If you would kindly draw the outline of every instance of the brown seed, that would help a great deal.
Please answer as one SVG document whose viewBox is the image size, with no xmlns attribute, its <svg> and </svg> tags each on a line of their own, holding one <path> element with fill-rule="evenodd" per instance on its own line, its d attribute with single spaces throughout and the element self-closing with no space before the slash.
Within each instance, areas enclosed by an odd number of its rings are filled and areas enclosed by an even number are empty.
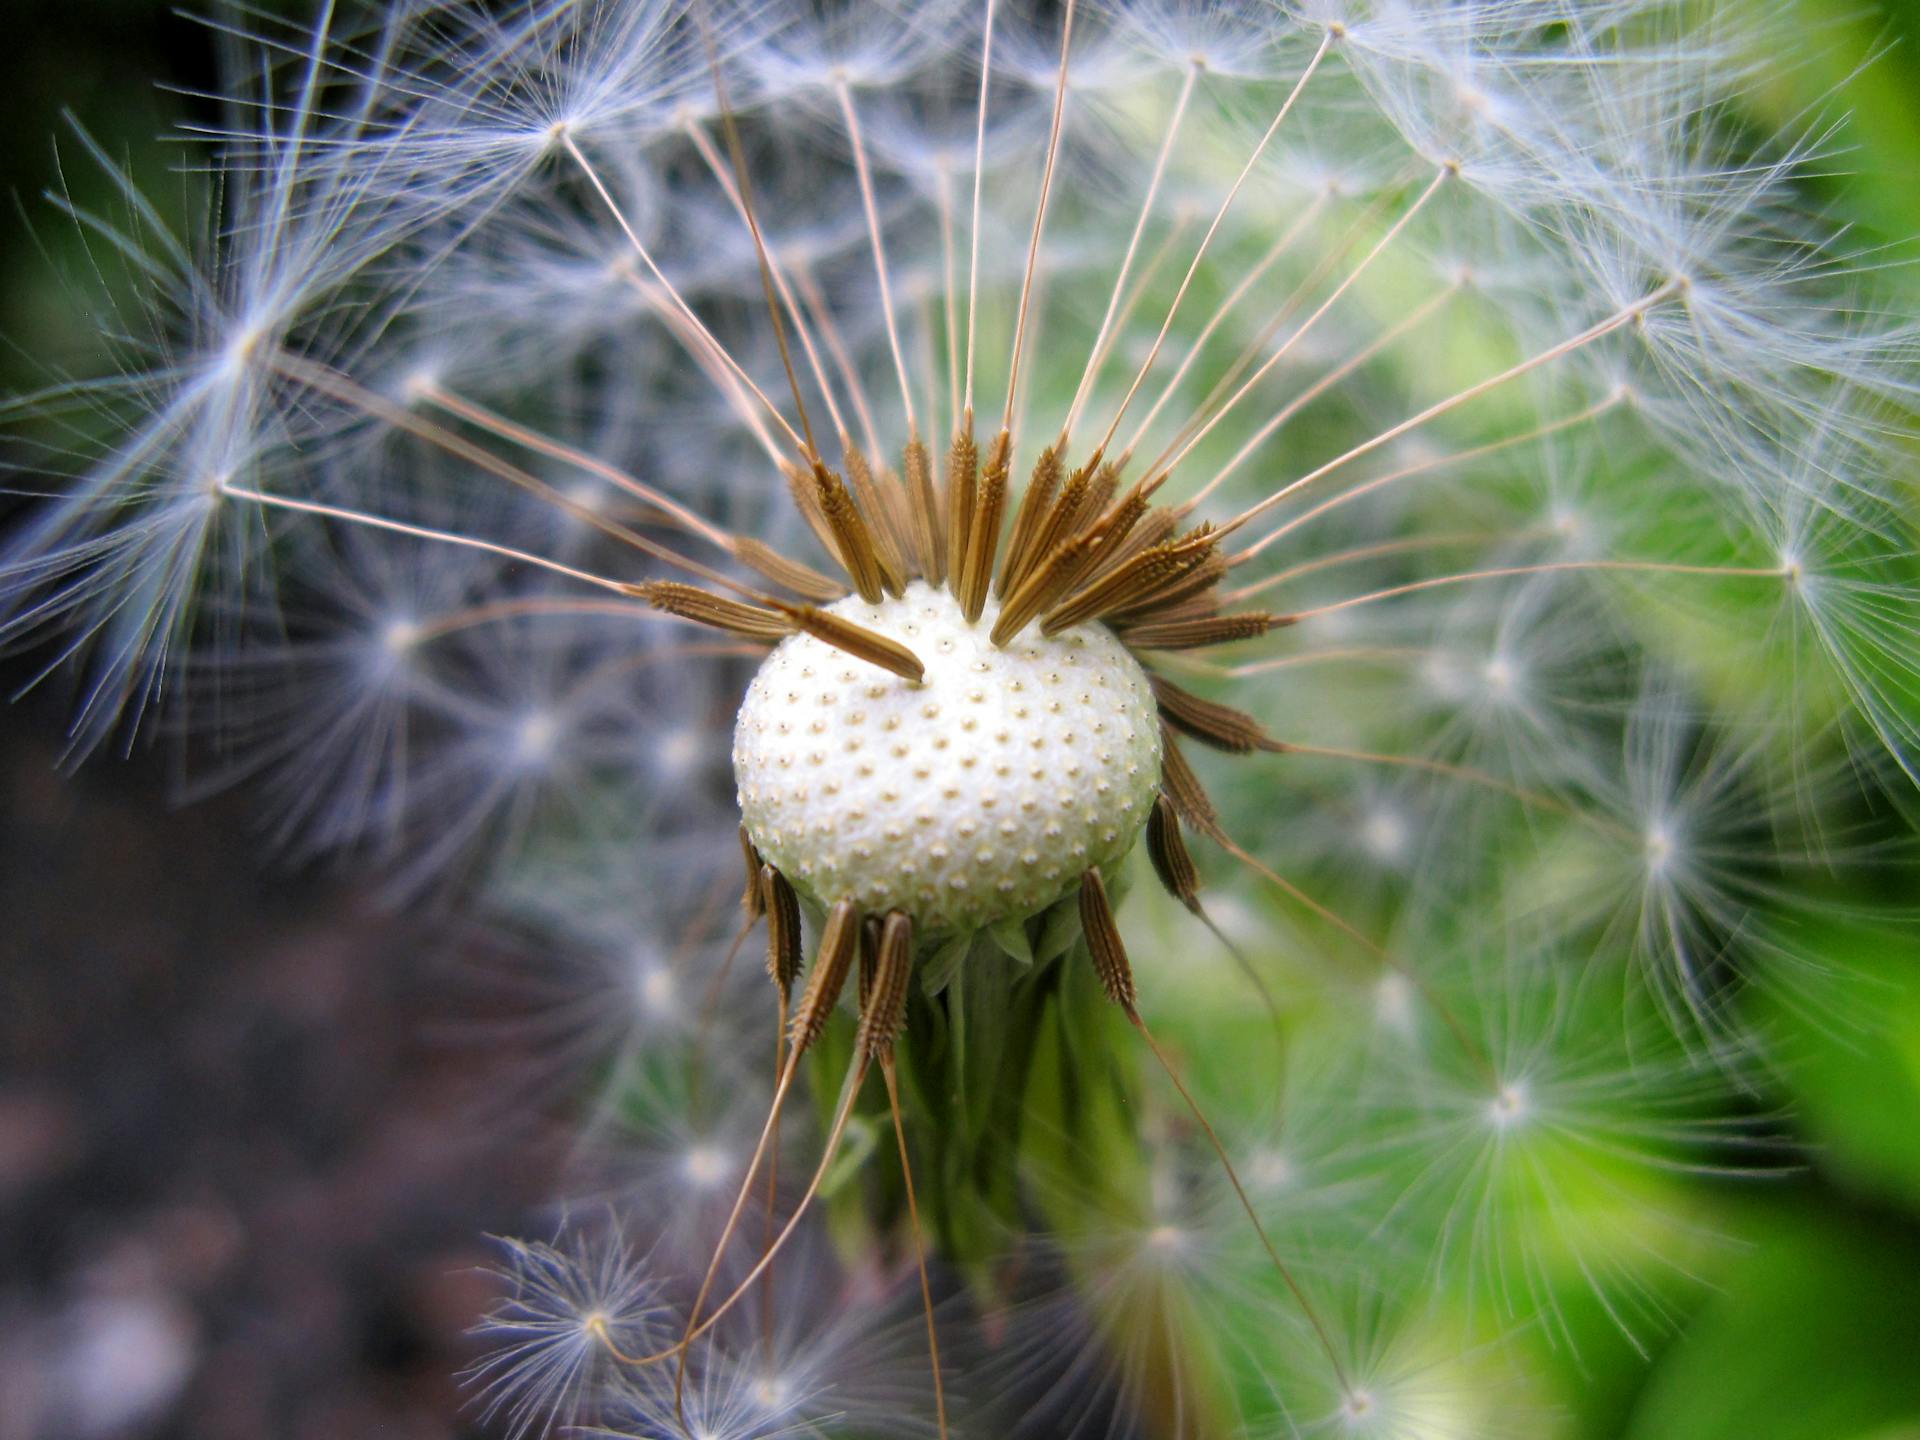
<svg viewBox="0 0 1920 1440">
<path fill-rule="evenodd" d="M 845 585 L 803 563 L 784 556 L 763 542 L 749 537 L 735 537 L 731 549 L 737 559 L 768 580 L 814 603 L 831 603 L 849 593 Z"/>
<path fill-rule="evenodd" d="M 1164 722 L 1194 739 L 1229 753 L 1246 754 L 1265 747 L 1268 737 L 1259 722 L 1245 712 L 1195 695 L 1161 676 L 1150 674 L 1149 678 Z"/>
<path fill-rule="evenodd" d="M 1122 629 L 1122 637 L 1129 646 L 1166 650 L 1184 650 L 1254 638 L 1265 634 L 1279 623 L 1278 617 L 1266 612 L 1245 612 L 1237 614 L 1148 621 Z"/>
<path fill-rule="evenodd" d="M 888 499 L 881 481 L 876 478 L 863 452 L 855 445 L 848 443 L 843 447 L 849 481 L 869 522 L 868 527 L 882 571 L 882 580 L 889 594 L 899 596 L 904 590 L 908 571 L 904 540 L 894 534 Z"/>
<path fill-rule="evenodd" d="M 1102 576 L 1111 562 L 1118 558 L 1129 536 L 1149 508 L 1149 503 L 1139 486 L 1135 486 L 1089 529 L 1099 538 L 1076 578 L 1082 585 Z"/>
<path fill-rule="evenodd" d="M 754 845 L 744 824 L 737 830 L 745 867 L 745 883 L 741 900 L 741 907 L 749 924 L 759 919 L 765 911 L 760 871 L 764 861 Z"/>
<path fill-rule="evenodd" d="M 1131 1014 L 1135 1007 L 1137 992 L 1129 960 L 1102 880 L 1096 868 L 1083 874 L 1079 894 L 1079 915 L 1096 972 L 1107 997 Z"/>
<path fill-rule="evenodd" d="M 856 991 L 858 1011 L 864 1013 L 868 1007 L 878 966 L 883 926 L 882 916 L 867 915 L 861 925 L 858 974 Z"/>
<path fill-rule="evenodd" d="M 1164 888 L 1194 914 L 1202 912 L 1198 897 L 1199 881 L 1197 872 L 1180 831 L 1177 810 L 1164 792 L 1157 796 L 1148 822 L 1147 837 L 1149 858 Z"/>
<path fill-rule="evenodd" d="M 1131 609 L 1144 596 L 1175 582 L 1202 564 L 1217 542 L 1207 525 L 1188 536 L 1149 548 L 1067 598 L 1044 617 L 1042 630 L 1050 636 L 1079 623 Z"/>
<path fill-rule="evenodd" d="M 781 604 L 781 613 L 791 618 L 794 626 L 832 646 L 916 683 L 924 678 L 924 665 L 910 649 L 869 629 L 813 606 Z"/>
<path fill-rule="evenodd" d="M 964 419 L 963 427 L 955 436 L 948 453 L 946 467 L 946 573 L 951 582 L 957 586 L 964 572 L 976 500 L 978 472 L 978 453 L 972 430 L 972 417 L 970 411 Z"/>
<path fill-rule="evenodd" d="M 992 642 L 997 646 L 1006 646 L 1029 623 L 1061 597 L 1079 569 L 1085 553 L 1095 542 L 1091 535 L 1081 535 L 1061 544 L 1033 570 L 1007 599 L 991 633 Z"/>
<path fill-rule="evenodd" d="M 857 948 L 861 917 L 852 900 L 842 900 L 830 908 L 824 924 L 814 962 L 803 997 L 790 1024 L 790 1040 L 796 1050 L 805 1050 L 815 1043 L 823 1032 L 842 991 Z"/>
<path fill-rule="evenodd" d="M 1227 572 L 1227 561 L 1215 550 L 1203 557 L 1201 564 L 1186 574 L 1177 576 L 1144 595 L 1123 610 L 1114 613 L 1121 616 L 1146 618 L 1179 606 L 1217 585 Z"/>
<path fill-rule="evenodd" d="M 1003 599 L 1016 588 L 1030 568 L 1029 562 L 1063 475 L 1063 466 L 1058 445 L 1049 445 L 1040 455 L 1019 506 L 1009 538 L 1005 562 L 995 587 L 995 594 Z"/>
<path fill-rule="evenodd" d="M 1075 530 L 1091 528 L 1098 517 L 1105 513 L 1119 487 L 1120 465 L 1114 462 L 1102 462 L 1094 469 L 1093 477 L 1083 494 L 1073 519 Z"/>
<path fill-rule="evenodd" d="M 916 435 L 906 445 L 903 461 L 912 522 L 914 547 L 921 575 L 936 586 L 944 583 L 946 575 L 943 511 L 933 480 L 930 457 L 926 445 Z"/>
<path fill-rule="evenodd" d="M 996 442 L 978 487 L 965 568 L 959 578 L 959 596 L 962 612 L 970 625 L 979 619 L 990 590 L 995 556 L 998 549 L 1009 478 L 1007 459 L 1008 435 L 1003 430 Z"/>
<path fill-rule="evenodd" d="M 1162 792 L 1189 826 L 1219 843 L 1224 843 L 1226 837 L 1219 823 L 1218 813 L 1180 747 L 1176 734 L 1162 719 Z"/>
<path fill-rule="evenodd" d="M 1117 630 L 1148 625 L 1170 624 L 1177 621 L 1217 618 L 1220 614 L 1220 597 L 1213 590 L 1202 590 L 1168 606 L 1156 604 L 1143 608 L 1138 608 L 1113 618 L 1111 622 Z"/>
<path fill-rule="evenodd" d="M 821 510 L 833 535 L 835 552 L 859 593 L 870 604 L 879 604 L 884 594 L 885 572 L 872 534 L 843 480 L 823 464 L 816 462 L 812 472 L 815 491 Z"/>
<path fill-rule="evenodd" d="M 1112 567 L 1124 562 L 1139 552 L 1169 540 L 1178 528 L 1180 516 L 1170 506 L 1151 507 L 1114 551 L 1102 561 L 1102 567 Z M 1101 572 L 1095 570 L 1088 573 L 1089 580 Z"/>
<path fill-rule="evenodd" d="M 856 1034 L 856 1051 L 862 1058 L 888 1060 L 905 1022 L 912 954 L 912 921 L 903 911 L 889 912 L 884 923 L 873 985 Z"/>
<path fill-rule="evenodd" d="M 783 997 L 789 995 L 800 970 L 802 957 L 801 919 L 797 895 L 791 885 L 774 866 L 763 864 L 760 871 L 762 901 L 768 920 L 767 970 Z"/>
<path fill-rule="evenodd" d="M 691 585 L 673 581 L 650 581 L 630 587 L 654 608 L 687 620 L 759 640 L 778 640 L 794 632 L 796 625 L 780 612 L 715 595 Z"/>
<path fill-rule="evenodd" d="M 814 479 L 809 468 L 791 462 L 784 462 L 781 467 L 794 503 L 828 555 L 838 559 L 836 538 L 820 506 Z"/>
</svg>

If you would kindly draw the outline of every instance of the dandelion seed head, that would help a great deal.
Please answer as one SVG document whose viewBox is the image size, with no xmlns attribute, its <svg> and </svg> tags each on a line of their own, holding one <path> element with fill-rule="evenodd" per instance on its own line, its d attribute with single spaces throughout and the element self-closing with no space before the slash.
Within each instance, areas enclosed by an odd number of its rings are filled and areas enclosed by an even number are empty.
<svg viewBox="0 0 1920 1440">
<path fill-rule="evenodd" d="M 1030 633 L 1001 650 L 963 620 L 951 596 L 916 583 L 897 601 L 841 601 L 835 612 L 914 649 L 927 669 L 923 681 L 909 682 L 804 635 L 781 642 L 751 683 L 736 726 L 734 764 L 744 821 L 758 851 L 825 904 L 851 898 L 873 911 L 903 910 L 930 932 L 1034 915 L 1079 883 L 1081 873 L 1125 856 L 1144 824 L 1160 774 L 1159 730 L 1146 677 L 1121 645 L 1099 627 L 1079 627 L 1053 637 Z"/>
<path fill-rule="evenodd" d="M 403 662 L 421 639 L 420 623 L 410 617 L 396 616 L 385 621 L 380 627 L 378 633 L 379 649 L 393 662 Z"/>
<path fill-rule="evenodd" d="M 1374 1013 L 1379 1024 L 1395 1034 L 1410 1038 L 1415 1028 L 1415 996 L 1412 984 L 1403 974 L 1390 974 L 1382 976 L 1373 989 Z"/>
<path fill-rule="evenodd" d="M 1391 863 L 1402 858 L 1406 852 L 1410 839 L 1408 825 L 1403 815 L 1389 809 L 1377 808 L 1366 816 L 1361 832 L 1366 849 L 1378 860 Z"/>
<path fill-rule="evenodd" d="M 1487 1107 L 1487 1121 L 1496 1131 L 1507 1132 L 1527 1123 L 1531 1115 L 1531 1106 L 1527 1087 L 1523 1081 L 1510 1081 L 1500 1085 Z"/>
<path fill-rule="evenodd" d="M 649 954 L 640 958 L 636 966 L 637 980 L 635 994 L 642 1009 L 652 1015 L 671 1015 L 676 1010 L 678 1001 L 678 986 L 672 971 Z"/>
<path fill-rule="evenodd" d="M 681 1171 L 688 1184 L 697 1191 L 709 1191 L 717 1189 L 726 1182 L 734 1172 L 734 1159 L 723 1149 L 713 1144 L 697 1144 L 686 1152 L 681 1163 Z"/>
</svg>

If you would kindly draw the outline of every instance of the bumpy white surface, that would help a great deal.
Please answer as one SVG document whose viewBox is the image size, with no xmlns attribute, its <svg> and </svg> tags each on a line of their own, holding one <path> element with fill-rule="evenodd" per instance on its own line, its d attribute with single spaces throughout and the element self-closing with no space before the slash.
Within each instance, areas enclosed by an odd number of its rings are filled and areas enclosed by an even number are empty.
<svg viewBox="0 0 1920 1440">
<path fill-rule="evenodd" d="M 925 665 L 925 679 L 916 685 L 805 635 L 788 638 L 773 651 L 751 682 L 737 720 L 733 753 L 739 800 L 748 832 L 765 859 L 823 905 L 850 897 L 868 912 L 906 911 L 923 935 L 1032 915 L 1069 891 L 1084 871 L 1125 854 L 1146 820 L 1161 773 L 1161 742 L 1156 707 L 1144 671 L 1105 628 L 1089 624 L 1050 639 L 1031 626 L 1002 651 L 989 642 L 997 605 L 968 627 L 952 595 L 915 582 L 902 598 L 871 606 L 856 596 L 833 605 L 833 612 L 909 646 Z"/>
</svg>

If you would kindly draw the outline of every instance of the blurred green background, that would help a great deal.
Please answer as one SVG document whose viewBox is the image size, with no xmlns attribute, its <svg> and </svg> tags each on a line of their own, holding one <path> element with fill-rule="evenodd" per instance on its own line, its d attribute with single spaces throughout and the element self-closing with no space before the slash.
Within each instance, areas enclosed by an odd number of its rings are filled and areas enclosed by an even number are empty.
<svg viewBox="0 0 1920 1440">
<path fill-rule="evenodd" d="M 1781 1058 L 1789 1125 L 1806 1145 L 1802 1166 L 1779 1178 L 1706 1184 L 1707 1220 L 1736 1241 L 1702 1253 L 1704 1286 L 1681 1301 L 1680 1324 L 1643 1362 L 1595 1305 L 1573 1316 L 1582 1343 L 1557 1355 L 1560 1400 L 1574 1412 L 1576 1434 L 1639 1440 L 1920 1440 L 1920 972 L 1912 946 L 1887 932 L 1823 920 L 1818 931 L 1801 928 L 1805 953 L 1831 961 L 1810 1004 L 1755 999 Z M 149 184 L 162 208 L 192 213 L 194 151 L 163 137 L 178 119 L 216 120 L 217 36 L 158 0 L 9 0 L 0 81 L 6 101 L 0 180 L 11 201 L 0 260 L 0 390 L 18 394 L 60 371 L 86 372 L 100 365 L 95 317 L 54 277 L 79 260 L 74 229 L 43 197 L 63 185 L 81 206 L 116 207 L 96 168 L 77 158 L 67 112 Z M 1851 225 L 1854 241 L 1908 261 L 1920 231 L 1920 4 L 1829 0 L 1748 1 L 1779 17 L 1782 35 L 1806 40 L 1747 101 L 1757 128 L 1844 116 L 1837 140 L 1846 177 L 1823 182 L 1818 199 Z M 1892 865 L 1857 883 L 1877 911 L 1916 908 L 1910 870 Z M 155 760 L 136 760 L 92 783 L 150 788 Z M 1909 314 L 1920 315 L 1920 275 L 1896 271 L 1892 280 Z M 53 733 L 58 707 L 41 705 L 32 720 Z"/>
</svg>

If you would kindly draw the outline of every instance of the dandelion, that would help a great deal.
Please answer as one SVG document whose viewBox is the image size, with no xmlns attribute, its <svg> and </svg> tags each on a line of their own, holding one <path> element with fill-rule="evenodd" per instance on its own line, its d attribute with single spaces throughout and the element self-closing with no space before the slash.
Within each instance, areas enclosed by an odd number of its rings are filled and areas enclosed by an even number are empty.
<svg viewBox="0 0 1920 1440">
<path fill-rule="evenodd" d="M 210 144 L 223 186 L 206 236 L 171 237 L 127 180 L 125 224 L 73 217 L 138 263 L 119 376 L 29 396 L 18 413 L 59 437 L 0 567 L 9 639 L 51 638 L 82 683 L 76 751 L 166 712 L 217 740 L 218 778 L 256 783 L 287 849 L 372 859 L 402 903 L 435 897 L 547 956 L 554 1044 L 589 1101 L 577 1174 L 642 1243 L 623 1259 L 519 1245 L 481 1393 L 513 1434 L 581 1423 L 602 1434 L 1549 1434 L 1529 1346 L 1577 1347 L 1564 1298 L 1578 1288 L 1638 1340 L 1713 1245 L 1685 1177 L 1749 1168 L 1766 1050 L 1741 1017 L 1746 986 L 1793 969 L 1784 915 L 1874 849 L 1855 802 L 1912 778 L 1920 595 L 1895 497 L 1915 385 L 1913 329 L 1876 307 L 1867 266 L 1800 203 L 1822 133 L 1753 149 L 1736 111 L 1763 51 L 1735 20 L 1664 3 L 1011 5 L 410 6 L 250 37 L 264 64 Z M 917 1302 L 919 1355 L 889 1343 L 883 1384 L 852 1383 L 879 1333 Z"/>
</svg>

